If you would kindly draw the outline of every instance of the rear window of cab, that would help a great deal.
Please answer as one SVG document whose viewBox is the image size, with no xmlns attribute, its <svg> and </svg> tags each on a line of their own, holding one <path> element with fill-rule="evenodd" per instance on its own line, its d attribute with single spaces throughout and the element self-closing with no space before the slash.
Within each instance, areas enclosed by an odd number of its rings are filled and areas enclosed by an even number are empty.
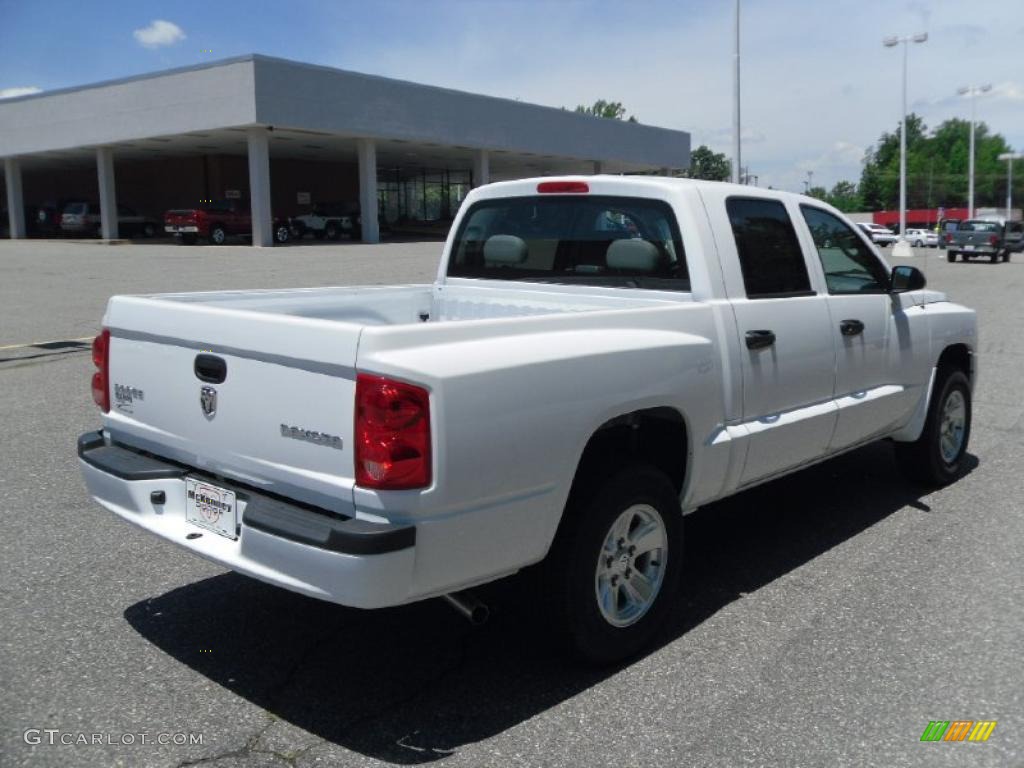
<svg viewBox="0 0 1024 768">
<path fill-rule="evenodd" d="M 652 289 L 690 291 L 690 283 L 680 231 L 672 208 L 663 201 L 647 198 L 575 194 L 558 194 L 479 200 L 465 213 L 453 243 L 447 276 L 492 279 L 591 284 Z"/>
</svg>

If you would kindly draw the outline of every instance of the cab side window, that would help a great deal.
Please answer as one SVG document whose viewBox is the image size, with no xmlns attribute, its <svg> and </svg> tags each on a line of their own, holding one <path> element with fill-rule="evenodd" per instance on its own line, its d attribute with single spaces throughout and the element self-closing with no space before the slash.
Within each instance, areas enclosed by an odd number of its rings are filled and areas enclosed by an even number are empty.
<svg viewBox="0 0 1024 768">
<path fill-rule="evenodd" d="M 888 292 L 888 272 L 869 247 L 854 231 L 841 220 L 825 210 L 809 205 L 801 205 L 801 210 L 816 246 L 824 271 L 829 294 L 874 293 Z"/>
<path fill-rule="evenodd" d="M 803 253 L 785 206 L 777 200 L 733 197 L 725 202 L 738 253 L 747 297 L 753 299 L 813 294 Z"/>
</svg>

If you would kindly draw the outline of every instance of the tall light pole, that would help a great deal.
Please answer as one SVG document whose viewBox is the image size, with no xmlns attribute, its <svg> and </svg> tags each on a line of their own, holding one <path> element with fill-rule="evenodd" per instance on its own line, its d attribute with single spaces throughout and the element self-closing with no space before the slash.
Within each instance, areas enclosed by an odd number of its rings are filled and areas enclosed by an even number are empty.
<svg viewBox="0 0 1024 768">
<path fill-rule="evenodd" d="M 740 0 L 735 0 L 734 31 L 733 73 L 734 85 L 733 124 L 734 143 L 732 177 L 733 183 L 740 183 L 741 175 L 740 102 Z"/>
<path fill-rule="evenodd" d="M 1006 220 L 1008 222 L 1012 220 L 1012 179 L 1013 161 L 1016 160 L 1024 159 L 1024 153 L 1001 153 L 997 159 L 1006 161 L 1008 170 L 1007 185 Z"/>
<path fill-rule="evenodd" d="M 979 86 L 968 86 L 962 87 L 957 90 L 958 95 L 969 95 L 971 102 L 971 113 L 969 147 L 969 181 L 968 202 L 969 218 L 974 218 L 975 212 L 974 200 L 975 196 L 975 132 L 976 98 L 978 94 L 988 92 L 992 88 L 991 83 Z"/>
<path fill-rule="evenodd" d="M 893 255 L 910 256 L 911 252 L 905 240 L 906 222 L 906 126 L 907 104 L 907 72 L 909 43 L 922 43 L 928 40 L 927 32 L 908 36 L 891 36 L 884 39 L 882 44 L 886 47 L 893 47 L 903 44 L 902 79 L 902 102 L 900 144 L 900 169 L 899 198 L 900 216 L 898 248 L 894 248 Z"/>
</svg>

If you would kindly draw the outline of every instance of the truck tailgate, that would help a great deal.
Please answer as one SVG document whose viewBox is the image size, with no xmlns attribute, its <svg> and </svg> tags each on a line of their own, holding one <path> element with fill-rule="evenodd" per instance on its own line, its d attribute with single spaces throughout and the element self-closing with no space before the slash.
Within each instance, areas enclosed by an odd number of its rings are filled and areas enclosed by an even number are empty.
<svg viewBox="0 0 1024 768">
<path fill-rule="evenodd" d="M 114 297 L 104 322 L 111 334 L 109 359 L 111 407 L 104 424 L 114 439 L 195 468 L 345 514 L 352 514 L 353 455 L 352 442 L 356 352 L 362 327 L 358 324 L 218 307 L 170 298 Z M 220 381 L 219 361 L 223 361 L 224 375 Z"/>
</svg>

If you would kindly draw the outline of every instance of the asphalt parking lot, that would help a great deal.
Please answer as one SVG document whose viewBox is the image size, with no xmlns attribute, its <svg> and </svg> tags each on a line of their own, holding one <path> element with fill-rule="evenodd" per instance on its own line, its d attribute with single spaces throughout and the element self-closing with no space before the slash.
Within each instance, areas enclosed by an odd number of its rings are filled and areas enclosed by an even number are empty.
<svg viewBox="0 0 1024 768">
<path fill-rule="evenodd" d="M 704 509 L 687 518 L 683 595 L 655 650 L 623 667 L 594 671 L 551 654 L 522 585 L 512 578 L 483 590 L 494 614 L 484 627 L 472 628 L 438 600 L 372 613 L 315 602 L 225 571 L 116 520 L 86 498 L 75 458 L 75 438 L 99 422 L 87 385 L 92 368 L 87 349 L 73 342 L 95 333 L 110 293 L 430 281 L 442 244 L 336 245 L 262 249 L 2 241 L 0 245 L 0 398 L 5 442 L 0 462 L 0 764 L 6 766 L 351 766 L 442 762 L 446 766 L 1024 766 L 1024 338 L 1024 257 L 1008 264 L 947 263 L 939 251 L 923 250 L 908 262 L 925 269 L 930 285 L 979 310 L 981 338 L 970 473 L 949 488 L 925 495 L 902 480 L 886 444 L 874 445 Z M 930 720 L 998 720 L 987 743 L 923 743 L 918 740 Z M 57 743 L 27 744 L 28 729 L 57 729 Z M 59 744 L 60 734 L 101 734 L 100 744 Z M 173 743 L 179 733 L 203 743 Z"/>
</svg>

